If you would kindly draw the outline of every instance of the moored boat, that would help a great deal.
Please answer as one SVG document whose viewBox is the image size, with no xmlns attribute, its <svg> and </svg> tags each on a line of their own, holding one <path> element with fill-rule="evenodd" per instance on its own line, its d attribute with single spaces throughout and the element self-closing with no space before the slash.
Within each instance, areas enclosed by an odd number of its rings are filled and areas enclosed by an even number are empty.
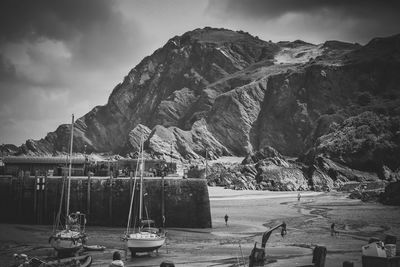
<svg viewBox="0 0 400 267">
<path fill-rule="evenodd" d="M 138 216 L 140 224 L 138 228 L 134 228 L 133 233 L 130 233 L 130 226 L 132 214 L 132 210 L 134 197 L 136 189 L 136 175 L 132 192 L 126 233 L 124 239 L 126 243 L 126 247 L 131 251 L 132 257 L 138 252 L 150 252 L 159 249 L 165 242 L 166 237 L 164 232 L 156 228 L 152 227 L 144 227 L 142 213 L 143 191 L 143 171 L 144 167 L 143 150 L 143 139 L 140 147 L 140 152 L 141 157 L 140 164 L 138 164 L 135 173 L 136 174 L 138 167 L 140 167 L 139 200 L 139 211 Z"/>
<path fill-rule="evenodd" d="M 24 254 L 14 254 L 14 262 L 15 262 L 13 266 L 36 267 L 53 267 L 60 266 L 67 267 L 69 266 L 74 267 L 78 266 L 83 267 L 88 267 L 91 265 L 92 261 L 92 257 L 88 255 L 60 259 L 52 260 L 44 260 L 34 257 L 31 258 Z"/>
<path fill-rule="evenodd" d="M 72 115 L 70 145 L 69 168 L 67 180 L 67 191 L 66 208 L 65 225 L 61 225 L 61 216 L 62 204 L 64 197 L 64 189 L 65 181 L 64 179 L 61 194 L 60 203 L 58 212 L 54 226 L 53 230 L 53 234 L 49 237 L 49 242 L 53 248 L 57 251 L 58 256 L 64 257 L 73 254 L 82 249 L 85 242 L 87 238 L 85 232 L 86 218 L 85 214 L 79 212 L 71 213 L 69 208 L 70 200 L 71 174 L 72 176 L 72 153 L 73 143 L 74 121 L 74 115 Z"/>
<path fill-rule="evenodd" d="M 68 255 L 72 254 L 76 252 L 81 249 L 84 244 L 86 240 L 85 228 L 86 218 L 85 214 L 78 212 L 69 215 L 67 220 L 66 229 L 59 231 L 54 232 L 53 235 L 50 236 L 49 241 L 51 245 L 59 254 Z"/>
<path fill-rule="evenodd" d="M 150 252 L 159 249 L 165 242 L 165 237 L 158 233 L 152 233 L 144 231 L 138 231 L 140 232 L 129 234 L 127 237 L 127 246 L 133 255 L 138 252 Z"/>
</svg>

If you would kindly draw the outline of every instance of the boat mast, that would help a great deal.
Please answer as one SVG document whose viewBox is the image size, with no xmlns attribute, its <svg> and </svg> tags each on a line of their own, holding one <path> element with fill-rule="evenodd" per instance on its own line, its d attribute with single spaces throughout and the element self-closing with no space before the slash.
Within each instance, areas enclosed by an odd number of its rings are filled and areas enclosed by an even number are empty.
<svg viewBox="0 0 400 267">
<path fill-rule="evenodd" d="M 127 236 L 129 233 L 131 220 L 132 212 L 133 202 L 136 190 L 136 178 L 138 170 L 139 164 L 140 161 L 138 161 L 136 165 L 135 171 L 134 182 L 130 203 L 130 207 L 129 211 L 127 227 L 126 234 Z M 141 143 L 140 146 L 141 148 Z M 140 147 L 139 150 L 140 152 Z"/>
<path fill-rule="evenodd" d="M 70 143 L 70 156 L 69 161 L 68 180 L 67 193 L 66 212 L 66 218 L 68 217 L 69 213 L 70 192 L 71 181 L 72 169 L 72 157 L 73 141 L 74 123 L 74 114 L 72 114 L 71 132 Z"/>
<path fill-rule="evenodd" d="M 62 205 L 64 197 L 65 187 L 65 179 L 63 176 L 62 183 L 62 187 L 61 191 L 60 202 L 58 211 L 55 224 L 53 226 L 53 232 L 54 234 L 60 224 L 60 219 L 61 215 Z"/>
<path fill-rule="evenodd" d="M 140 173 L 141 171 L 140 178 L 140 190 L 139 207 L 139 222 L 141 222 L 142 218 L 142 211 L 143 193 L 143 176 L 144 162 L 143 155 L 144 147 L 143 142 L 144 144 L 142 137 L 141 138 L 141 152 L 140 169 Z"/>
</svg>

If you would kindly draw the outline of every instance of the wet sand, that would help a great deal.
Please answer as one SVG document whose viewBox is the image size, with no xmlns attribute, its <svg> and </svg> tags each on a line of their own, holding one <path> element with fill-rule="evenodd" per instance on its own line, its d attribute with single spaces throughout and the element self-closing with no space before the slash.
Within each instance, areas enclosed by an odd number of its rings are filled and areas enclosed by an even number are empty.
<svg viewBox="0 0 400 267">
<path fill-rule="evenodd" d="M 248 256 L 256 241 L 260 247 L 262 232 L 284 221 L 287 225 L 287 235 L 282 239 L 279 229 L 273 232 L 266 246 L 266 252 L 269 260 L 276 261 L 265 266 L 300 266 L 312 263 L 312 248 L 316 245 L 327 247 L 328 251 L 325 267 L 342 266 L 342 261 L 352 261 L 356 267 L 361 267 L 361 247 L 372 237 L 384 238 L 386 234 L 396 235 L 400 239 L 400 207 L 386 206 L 375 203 L 364 203 L 358 200 L 348 199 L 344 193 L 333 192 L 329 193 L 301 192 L 302 199 L 297 202 L 297 192 L 236 191 L 211 187 L 209 189 L 213 229 L 187 229 L 169 228 L 167 245 L 160 248 L 159 253 L 144 253 L 135 258 L 131 259 L 129 255 L 125 261 L 125 266 L 159 266 L 162 261 L 168 260 L 174 262 L 176 266 L 238 266 L 238 262 L 248 261 Z M 47 242 L 51 226 L 37 226 L 0 224 L 0 266 L 9 266 L 12 262 L 12 253 L 22 253 L 43 258 L 51 256 L 52 250 Z M 103 245 L 108 248 L 102 252 L 90 252 L 94 259 L 92 266 L 108 266 L 113 252 L 118 249 L 124 256 L 124 247 L 121 238 L 125 228 L 88 227 L 89 244 Z M 340 235 L 333 238 L 330 234 L 330 226 L 333 221 Z M 229 214 L 228 226 L 224 225 L 224 214 Z"/>
</svg>

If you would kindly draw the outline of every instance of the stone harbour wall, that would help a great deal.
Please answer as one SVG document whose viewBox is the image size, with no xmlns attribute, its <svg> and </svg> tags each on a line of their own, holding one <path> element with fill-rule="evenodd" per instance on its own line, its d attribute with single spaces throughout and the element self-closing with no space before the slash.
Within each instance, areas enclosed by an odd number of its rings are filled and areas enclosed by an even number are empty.
<svg viewBox="0 0 400 267">
<path fill-rule="evenodd" d="M 158 227 L 162 227 L 162 199 L 164 198 L 165 222 L 165 227 L 208 228 L 212 227 L 211 220 L 210 205 L 206 179 L 186 179 L 164 178 L 164 196 L 162 188 L 162 178 L 157 178 L 144 179 L 143 216 L 153 219 Z M 25 176 L 18 177 L 0 176 L 0 222 L 7 223 L 36 224 L 53 224 L 59 209 L 61 194 L 63 186 L 63 177 L 41 177 Z M 71 179 L 70 208 L 71 212 L 79 211 L 87 214 L 87 225 L 106 226 L 126 226 L 127 222 L 130 202 L 131 190 L 133 189 L 134 179 L 127 178 L 81 177 L 74 177 Z M 137 222 L 139 188 L 137 185 L 134 202 L 133 217 Z M 61 217 L 65 217 L 65 201 L 63 201 Z M 67 192 L 65 183 L 64 199 L 66 198 Z"/>
</svg>

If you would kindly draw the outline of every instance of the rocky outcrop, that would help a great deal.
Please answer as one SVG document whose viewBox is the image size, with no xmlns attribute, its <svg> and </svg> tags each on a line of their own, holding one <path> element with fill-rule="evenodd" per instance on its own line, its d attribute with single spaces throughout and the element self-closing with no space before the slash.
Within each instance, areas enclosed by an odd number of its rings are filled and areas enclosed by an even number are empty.
<svg viewBox="0 0 400 267">
<path fill-rule="evenodd" d="M 142 125 L 138 125 L 130 134 L 130 140 L 132 148 L 135 149 L 138 147 L 141 136 L 145 144 L 145 150 L 152 155 L 159 158 L 190 159 L 198 159 L 204 157 L 207 149 L 208 159 L 216 158 L 223 156 L 231 155 L 232 153 L 225 147 L 208 131 L 206 122 L 203 120 L 199 120 L 193 124 L 191 130 L 187 131 L 181 130 L 180 128 L 172 126 L 168 128 L 160 125 L 155 126 L 152 130 Z"/>
<path fill-rule="evenodd" d="M 246 173 L 241 172 L 242 166 L 238 165 L 228 166 L 220 163 L 216 163 L 211 165 L 208 171 L 207 180 L 209 185 L 214 186 L 222 186 L 226 188 L 238 190 L 248 189 L 249 190 L 262 189 L 262 187 L 258 185 L 256 181 L 253 176 L 249 175 Z"/>
<path fill-rule="evenodd" d="M 356 190 L 352 192 L 351 192 L 349 196 L 349 198 L 354 199 L 360 199 L 361 201 L 368 202 L 375 202 L 379 200 L 382 196 L 382 192 L 381 190 L 377 190 L 361 191 Z"/>
<path fill-rule="evenodd" d="M 251 143 L 249 134 L 252 127 L 257 118 L 261 104 L 261 99 L 263 98 L 266 86 L 266 78 L 240 87 L 218 96 L 215 100 L 212 110 L 211 110 L 207 119 L 210 130 L 216 138 L 222 142 L 225 146 L 238 155 L 242 155 L 254 151 Z"/>
<path fill-rule="evenodd" d="M 382 180 L 384 180 L 390 182 L 395 182 L 400 181 L 400 169 L 396 170 L 398 171 L 393 171 L 388 167 L 384 165 L 382 168 Z"/>
<path fill-rule="evenodd" d="M 328 191 L 332 190 L 335 186 L 335 184 L 332 178 L 325 171 L 318 167 L 317 168 L 315 165 L 310 168 L 311 170 L 311 174 L 309 180 L 310 187 L 315 191 Z"/>
<path fill-rule="evenodd" d="M 370 190 L 382 189 L 385 185 L 386 181 L 382 180 L 379 173 L 361 171 L 350 168 L 329 158 L 321 156 L 316 157 L 312 163 L 305 164 L 298 160 L 288 159 L 283 156 L 275 149 L 271 147 L 264 147 L 266 148 L 248 155 L 242 162 L 241 172 L 255 179 L 262 189 L 273 190 L 305 190 L 310 189 L 316 191 L 330 191 L 334 189 L 345 191 L 353 191 L 362 185 Z M 397 173 L 392 171 L 388 168 L 384 168 L 384 172 L 386 176 L 386 180 L 391 180 L 396 179 Z M 377 185 L 377 188 L 369 188 L 375 185 Z"/>
<path fill-rule="evenodd" d="M 1 155 L 4 156 L 13 155 L 17 153 L 18 151 L 18 147 L 12 144 L 2 144 L 1 147 Z"/>
<path fill-rule="evenodd" d="M 287 166 L 281 162 L 277 162 L 273 160 L 264 160 L 257 163 L 256 168 L 258 173 L 256 177 L 257 182 L 261 184 L 265 189 L 273 191 L 286 191 L 307 190 L 308 188 L 307 180 L 303 173 L 300 169 L 293 166 Z"/>
<path fill-rule="evenodd" d="M 30 139 L 25 142 L 19 149 L 17 154 L 32 155 L 51 155 L 59 153 L 57 152 L 64 153 L 68 153 L 69 149 L 70 137 L 70 130 L 71 126 L 65 124 L 59 126 L 55 132 L 48 133 L 47 136 L 39 141 L 37 141 Z"/>
<path fill-rule="evenodd" d="M 400 116 L 389 116 L 379 115 L 371 111 L 367 111 L 347 119 L 339 126 L 338 126 L 329 133 L 318 138 L 316 144 L 314 153 L 326 155 L 335 160 L 339 161 L 348 166 L 358 169 L 378 172 L 382 167 L 385 164 L 393 168 L 397 168 L 399 163 L 400 153 Z"/>
<path fill-rule="evenodd" d="M 328 158 L 320 157 L 316 157 L 316 164 L 320 170 L 326 173 L 335 181 L 346 182 L 350 181 L 365 182 L 378 181 L 379 179 L 378 174 L 370 172 L 366 172 L 355 170 L 357 169 L 352 169 L 332 160 Z"/>
<path fill-rule="evenodd" d="M 263 160 L 269 158 L 279 158 L 277 159 L 283 158 L 281 154 L 275 149 L 273 147 L 267 146 L 262 149 L 257 151 L 256 151 L 253 153 L 248 154 L 242 162 L 242 164 L 253 164 L 257 163 L 261 160 Z"/>
<path fill-rule="evenodd" d="M 288 162 L 278 151 L 271 147 L 265 147 L 264 149 L 248 155 L 243 161 L 241 172 L 245 175 L 252 178 L 257 184 L 256 188 L 261 188 L 262 190 L 283 191 L 306 190 L 309 188 L 307 180 L 300 166 L 293 163 Z"/>
<path fill-rule="evenodd" d="M 267 146 L 273 146 L 286 155 L 299 156 L 313 146 L 318 138 L 328 133 L 330 128 L 340 124 L 346 119 L 366 111 L 390 114 L 400 113 L 396 108 L 398 92 L 395 86 L 399 80 L 396 70 L 399 66 L 397 36 L 381 39 L 375 39 L 365 46 L 332 41 L 316 46 L 302 41 L 274 43 L 262 41 L 246 33 L 219 29 L 206 28 L 195 30 L 173 38 L 150 56 L 143 59 L 114 89 L 106 105 L 97 107 L 76 122 L 74 151 L 81 151 L 84 143 L 93 151 L 129 152 L 130 148 L 129 132 L 141 123 L 151 129 L 158 125 L 165 127 L 176 127 L 185 131 L 190 130 L 195 122 L 204 118 L 210 133 L 227 149 L 237 155 L 243 155 Z M 60 151 L 65 144 L 66 125 L 39 141 L 32 141 L 25 146 L 25 152 Z M 283 51 L 290 57 L 277 65 L 276 57 Z M 312 59 L 299 54 L 319 55 Z M 304 57 L 311 60 L 298 60 Z"/>
<path fill-rule="evenodd" d="M 122 153 L 129 152 L 130 147 L 129 136 L 130 131 L 140 124 L 147 126 L 151 129 L 158 125 L 165 127 L 177 127 L 183 130 L 189 130 L 196 121 L 206 117 L 213 108 L 215 99 L 220 95 L 238 87 L 251 83 L 255 80 L 244 73 L 238 73 L 253 64 L 265 61 L 262 65 L 270 65 L 273 58 L 274 53 L 280 49 L 278 45 L 260 40 L 246 33 L 220 29 L 205 28 L 192 31 L 172 38 L 161 48 L 142 60 L 135 68 L 131 70 L 121 83 L 116 86 L 110 96 L 106 105 L 97 107 L 81 118 L 76 121 L 75 142 L 74 151 L 79 151 L 83 149 L 83 142 L 93 151 L 112 151 L 116 153 Z M 34 143 L 36 147 L 42 146 L 49 152 L 59 151 L 63 144 L 63 132 L 58 129 L 55 133 L 51 133 L 45 138 Z M 262 100 L 260 85 L 255 85 L 255 92 L 251 88 L 243 89 L 248 96 L 248 101 L 244 98 L 243 103 L 253 117 L 258 115 L 249 110 L 251 105 Z M 232 142 L 226 142 L 219 140 L 229 148 L 233 148 Z M 244 120 L 248 125 L 255 118 Z M 32 151 L 40 153 L 39 148 Z M 26 146 L 26 150 L 30 150 L 31 146 Z M 240 121 L 242 117 L 236 117 Z"/>
<path fill-rule="evenodd" d="M 113 90 L 106 105 L 96 107 L 75 122 L 74 141 L 74 151 L 82 153 L 85 147 L 87 153 L 109 151 L 122 154 L 138 151 L 139 136 L 144 136 L 145 148 L 150 155 L 156 157 L 171 157 L 184 160 L 203 158 L 207 151 L 211 158 L 226 155 L 247 156 L 270 146 L 286 156 L 299 157 L 305 166 L 287 162 L 284 157 L 276 155 L 261 159 L 248 158 L 248 164 L 253 164 L 257 174 L 242 172 L 252 179 L 257 178 L 264 188 L 288 190 L 301 190 L 310 187 L 316 190 L 325 190 L 349 181 L 375 180 L 377 175 L 367 173 L 378 173 L 380 179 L 386 175 L 383 166 L 395 170 L 400 167 L 400 74 L 400 35 L 374 39 L 365 46 L 335 41 L 328 41 L 318 46 L 301 41 L 272 43 L 264 41 L 247 33 L 205 27 L 172 38 L 162 47 L 136 65 Z M 68 151 L 70 125 L 62 125 L 39 141 L 29 140 L 19 150 L 19 154 L 55 154 Z"/>
<path fill-rule="evenodd" d="M 151 133 L 151 130 L 147 127 L 141 124 L 138 124 L 129 134 L 129 141 L 132 148 L 133 152 L 139 152 L 141 143 L 148 139 Z"/>
<path fill-rule="evenodd" d="M 305 173 L 308 178 L 311 189 L 318 191 L 329 191 L 333 189 L 339 189 L 348 183 L 356 182 L 358 184 L 367 182 L 368 183 L 375 183 L 381 181 L 378 174 L 374 172 L 369 172 L 361 171 L 354 169 L 348 167 L 331 159 L 321 156 L 317 156 L 314 160 L 310 165 L 304 165 L 303 169 Z"/>
<path fill-rule="evenodd" d="M 382 194 L 380 199 L 382 203 L 390 205 L 395 205 L 400 206 L 400 181 L 396 181 L 398 182 L 394 182 L 387 185 L 383 194 Z"/>
</svg>

